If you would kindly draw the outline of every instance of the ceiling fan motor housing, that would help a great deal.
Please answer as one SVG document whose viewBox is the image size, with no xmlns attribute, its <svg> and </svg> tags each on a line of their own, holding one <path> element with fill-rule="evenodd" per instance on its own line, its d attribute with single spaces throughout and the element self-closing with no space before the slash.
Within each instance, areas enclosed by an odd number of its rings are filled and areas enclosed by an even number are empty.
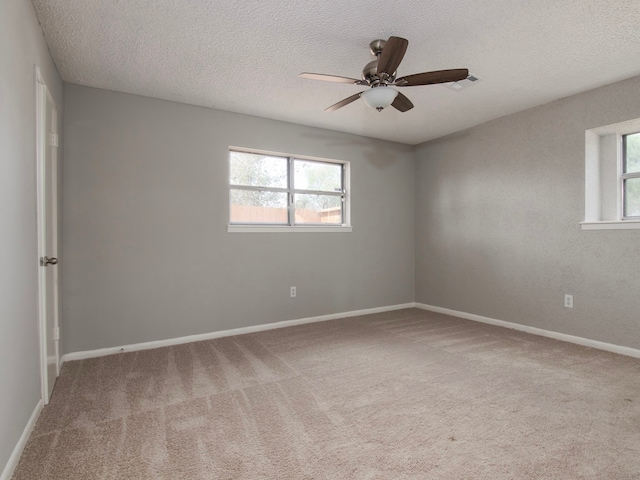
<svg viewBox="0 0 640 480">
<path fill-rule="evenodd" d="M 385 78 L 383 82 L 377 74 L 378 58 L 366 64 L 362 72 L 362 79 L 368 82 L 372 86 L 378 85 L 380 83 L 385 83 L 383 84 L 391 83 L 395 80 L 396 72 L 395 72 L 390 76 Z"/>
<path fill-rule="evenodd" d="M 362 74 L 362 79 L 368 82 L 372 86 L 376 86 L 380 84 L 386 85 L 395 81 L 396 71 L 389 75 L 384 75 L 384 78 L 380 78 L 377 71 L 378 63 L 383 50 L 388 41 L 381 39 L 376 39 L 369 44 L 371 54 L 377 58 L 370 62 L 364 67 Z"/>
</svg>

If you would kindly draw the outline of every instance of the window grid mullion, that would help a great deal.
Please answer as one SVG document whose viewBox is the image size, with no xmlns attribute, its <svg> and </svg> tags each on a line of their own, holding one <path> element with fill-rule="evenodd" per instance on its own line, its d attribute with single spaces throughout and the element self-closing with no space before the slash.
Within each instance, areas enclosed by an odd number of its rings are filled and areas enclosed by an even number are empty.
<svg viewBox="0 0 640 480">
<path fill-rule="evenodd" d="M 230 187 L 231 190 L 243 190 L 247 191 L 268 192 L 276 192 L 285 193 L 289 192 L 289 188 L 267 187 L 257 186 L 253 186 L 235 185 L 231 184 Z"/>
<path fill-rule="evenodd" d="M 627 179 L 640 178 L 640 172 L 633 172 L 629 173 L 625 173 L 621 174 L 621 179 L 625 180 Z"/>
<path fill-rule="evenodd" d="M 289 226 L 295 226 L 295 217 L 294 194 L 294 157 L 288 157 L 288 214 Z"/>
<path fill-rule="evenodd" d="M 293 193 L 301 194 L 318 195 L 335 196 L 339 196 L 343 197 L 345 195 L 342 190 L 341 192 L 333 191 L 326 191 L 312 190 L 296 189 L 292 189 Z"/>
<path fill-rule="evenodd" d="M 345 215 L 346 196 L 345 181 L 345 172 L 346 168 L 343 164 L 340 171 L 341 185 L 340 184 L 341 192 L 341 202 L 340 207 L 341 223 L 344 224 L 346 220 Z"/>
</svg>

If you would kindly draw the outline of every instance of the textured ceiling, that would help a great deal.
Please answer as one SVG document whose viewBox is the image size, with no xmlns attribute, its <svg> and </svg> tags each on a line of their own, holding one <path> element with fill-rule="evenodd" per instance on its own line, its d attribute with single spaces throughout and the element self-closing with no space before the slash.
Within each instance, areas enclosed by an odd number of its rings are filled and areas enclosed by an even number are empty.
<svg viewBox="0 0 640 480">
<path fill-rule="evenodd" d="M 410 144 L 416 144 L 543 103 L 640 74 L 640 0 L 407 0 L 392 3 L 387 0 L 248 0 L 232 2 L 205 0 L 32 0 L 62 80 L 68 82 L 353 133 Z M 326 107 L 363 89 L 359 86 L 300 79 L 297 74 L 306 71 L 360 78 L 363 66 L 372 59 L 367 46 L 374 38 L 405 37 L 411 42 L 397 75 L 452 68 L 467 68 L 483 80 L 458 93 L 440 85 L 403 88 L 416 107 L 405 114 L 390 108 L 378 113 L 359 100 L 333 113 L 323 112 Z"/>
</svg>

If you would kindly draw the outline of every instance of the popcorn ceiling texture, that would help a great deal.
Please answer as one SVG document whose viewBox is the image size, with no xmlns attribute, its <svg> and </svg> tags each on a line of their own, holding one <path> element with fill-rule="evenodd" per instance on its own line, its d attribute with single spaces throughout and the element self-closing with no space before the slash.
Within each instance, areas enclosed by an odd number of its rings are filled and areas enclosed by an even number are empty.
<svg viewBox="0 0 640 480">
<path fill-rule="evenodd" d="M 496 0 L 480 2 L 407 0 L 399 3 L 379 0 L 355 1 L 278 0 L 215 2 L 208 0 L 32 0 L 63 81 L 78 84 L 265 117 L 407 143 L 415 144 L 543 103 L 640 74 L 640 29 L 640 3 L 636 0 L 538 0 L 527 2 Z M 402 89 L 417 107 L 403 114 L 389 108 L 379 114 L 358 101 L 334 113 L 323 112 L 324 108 L 363 89 L 359 87 L 306 80 L 296 76 L 303 71 L 358 77 L 369 59 L 368 42 L 395 35 L 410 39 L 409 49 L 398 73 L 402 75 L 432 70 L 467 67 L 483 81 L 460 93 L 436 85 Z"/>
<path fill-rule="evenodd" d="M 12 480 L 175 479 L 327 479 L 434 479 L 504 480 L 551 479 L 637 479 L 640 465 L 640 360 L 416 309 L 402 310 L 67 363 L 56 385 L 51 403 L 43 410 Z"/>
</svg>

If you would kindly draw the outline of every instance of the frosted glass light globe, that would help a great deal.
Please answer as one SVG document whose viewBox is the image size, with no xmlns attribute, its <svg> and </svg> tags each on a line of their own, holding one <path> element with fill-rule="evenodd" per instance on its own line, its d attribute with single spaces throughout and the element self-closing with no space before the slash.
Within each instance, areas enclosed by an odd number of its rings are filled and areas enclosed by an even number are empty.
<svg viewBox="0 0 640 480">
<path fill-rule="evenodd" d="M 361 95 L 361 97 L 367 105 L 379 111 L 391 105 L 395 99 L 398 93 L 398 91 L 390 87 L 384 86 L 378 86 L 365 91 Z"/>
</svg>

